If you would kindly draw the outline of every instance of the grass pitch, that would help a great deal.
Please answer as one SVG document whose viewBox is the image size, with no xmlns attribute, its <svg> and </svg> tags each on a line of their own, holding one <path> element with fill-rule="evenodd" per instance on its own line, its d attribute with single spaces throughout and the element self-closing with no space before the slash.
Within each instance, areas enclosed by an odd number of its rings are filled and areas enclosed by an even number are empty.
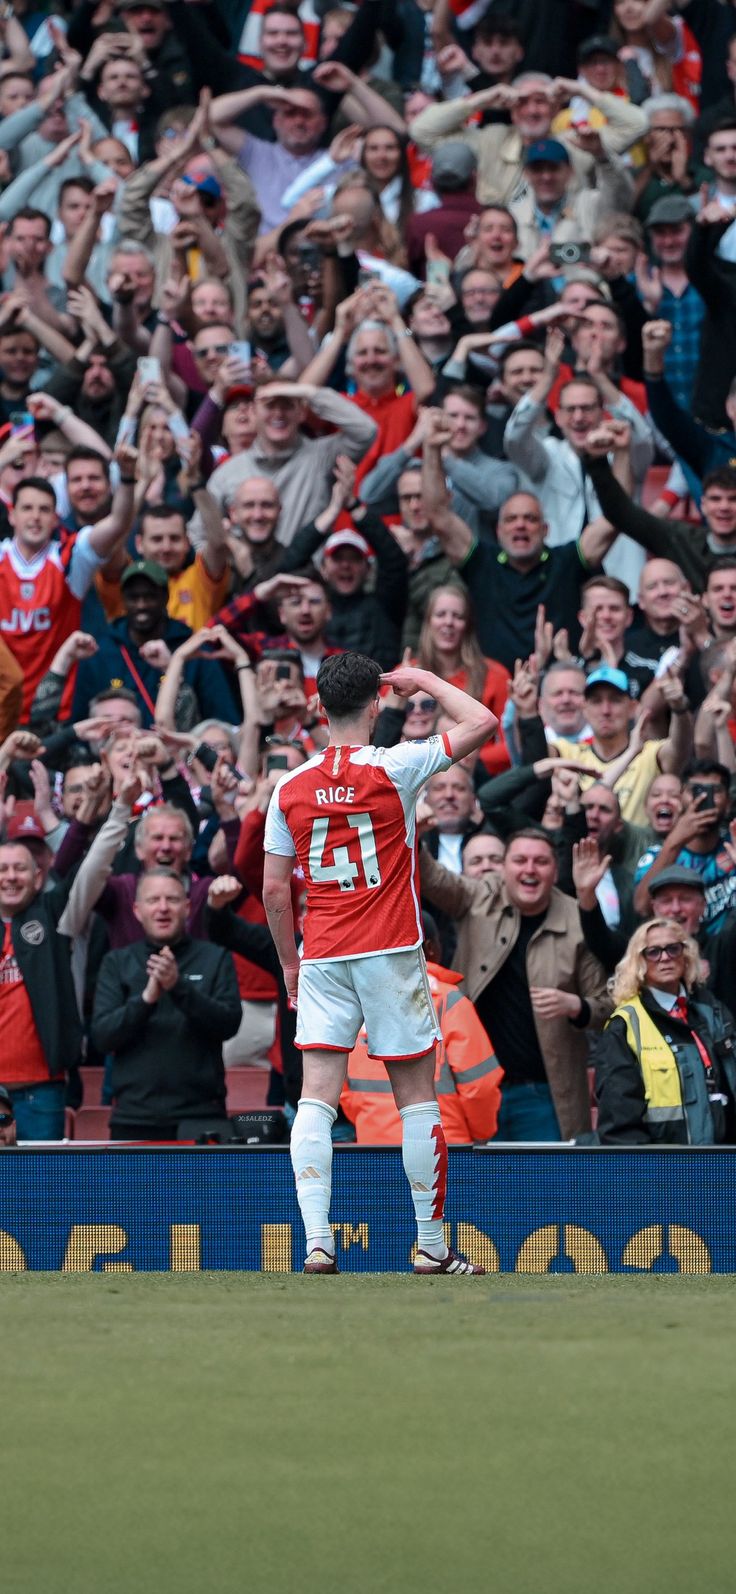
<svg viewBox="0 0 736 1594">
<path fill-rule="evenodd" d="M 355 1594 L 601 1594 L 731 1594 L 736 1582 L 733 1490 L 736 1280 L 731 1278 L 550 1276 L 423 1280 L 391 1277 L 312 1278 L 232 1274 L 59 1276 L 24 1274 L 0 1278 L 2 1366 L 1 1572 L 3 1594 Z"/>
</svg>

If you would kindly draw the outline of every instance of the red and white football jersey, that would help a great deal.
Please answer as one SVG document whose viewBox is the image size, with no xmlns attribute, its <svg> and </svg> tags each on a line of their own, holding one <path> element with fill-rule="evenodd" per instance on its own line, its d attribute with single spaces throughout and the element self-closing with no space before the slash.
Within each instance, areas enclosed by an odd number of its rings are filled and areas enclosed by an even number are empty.
<svg viewBox="0 0 736 1594">
<path fill-rule="evenodd" d="M 24 672 L 22 722 L 27 723 L 36 690 L 62 643 L 80 625 L 81 603 L 101 562 L 89 542 L 90 527 L 81 531 L 62 535 L 62 541 L 53 540 L 34 560 L 26 561 L 13 539 L 0 540 L 0 633 Z M 67 681 L 61 707 L 61 718 L 65 717 L 70 707 L 76 671 L 71 671 Z"/>
<path fill-rule="evenodd" d="M 447 768 L 453 763 L 449 743 L 444 735 L 387 749 L 370 746 L 329 747 L 283 777 L 273 792 L 267 816 L 264 851 L 287 857 L 297 856 L 308 887 L 303 953 L 306 961 L 341 960 L 415 948 L 423 943 L 418 876 L 415 810 L 420 791 L 432 775 Z"/>
</svg>

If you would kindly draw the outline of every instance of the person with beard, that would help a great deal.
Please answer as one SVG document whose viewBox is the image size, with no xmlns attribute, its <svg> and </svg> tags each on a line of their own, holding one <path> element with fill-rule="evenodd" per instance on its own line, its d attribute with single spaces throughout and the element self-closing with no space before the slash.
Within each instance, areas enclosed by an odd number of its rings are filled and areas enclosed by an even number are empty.
<svg viewBox="0 0 736 1594">
<path fill-rule="evenodd" d="M 453 966 L 464 975 L 466 991 L 490 1037 L 498 1064 L 504 1069 L 497 1139 L 505 1141 L 560 1141 L 590 1129 L 590 1106 L 587 1078 L 588 1048 L 584 1031 L 599 1027 L 610 1010 L 604 970 L 584 945 L 577 904 L 556 886 L 557 868 L 553 840 L 543 831 L 531 826 L 510 836 L 502 871 L 475 880 L 443 868 L 423 846 L 420 851 L 420 878 L 423 898 L 457 922 L 458 942 Z"/>
<path fill-rule="evenodd" d="M 295 302 L 291 279 L 287 274 L 277 269 L 252 276 L 249 282 L 246 335 L 258 356 L 266 360 L 272 372 L 283 370 L 284 377 L 295 377 L 306 367 L 314 352 L 306 323 Z"/>
<path fill-rule="evenodd" d="M 162 642 L 171 654 L 193 633 L 181 622 L 170 618 L 167 607 L 169 580 L 166 570 L 152 561 L 139 559 L 128 565 L 120 579 L 124 615 L 111 623 L 99 640 L 96 655 L 83 661 L 79 667 L 73 705 L 73 719 L 82 720 L 88 717 L 90 700 L 116 682 L 134 692 L 141 710 L 142 724 L 147 728 L 155 722 L 155 705 L 161 674 L 161 652 L 150 648 L 150 644 Z M 214 718 L 230 723 L 239 715 L 235 698 L 219 661 L 213 658 L 197 657 L 188 661 L 183 676 L 194 693 L 199 711 L 195 719 Z"/>
<path fill-rule="evenodd" d="M 100 315 L 99 320 L 106 329 L 102 341 L 86 339 L 67 363 L 57 365 L 47 384 L 46 391 L 63 404 L 71 407 L 79 418 L 95 429 L 110 448 L 114 447 L 120 421 L 126 407 L 129 390 L 135 374 L 136 360 L 132 351 L 120 342 Z"/>
</svg>

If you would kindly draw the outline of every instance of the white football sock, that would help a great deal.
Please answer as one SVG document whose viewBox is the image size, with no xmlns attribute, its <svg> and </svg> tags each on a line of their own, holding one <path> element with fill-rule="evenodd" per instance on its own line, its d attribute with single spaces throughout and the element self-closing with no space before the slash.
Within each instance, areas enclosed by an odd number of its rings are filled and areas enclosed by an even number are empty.
<svg viewBox="0 0 736 1594">
<path fill-rule="evenodd" d="M 337 1116 L 336 1110 L 321 1100 L 302 1098 L 299 1103 L 291 1134 L 290 1151 L 296 1183 L 297 1196 L 306 1233 L 307 1251 L 319 1248 L 334 1256 L 334 1239 L 328 1218 L 331 1195 L 332 1149 L 331 1128 Z"/>
<path fill-rule="evenodd" d="M 442 1259 L 448 1251 L 444 1236 L 443 1222 L 447 1169 L 447 1148 L 438 1105 L 434 1102 L 426 1102 L 400 1109 L 403 1124 L 402 1147 L 403 1166 L 410 1185 L 417 1223 L 419 1249 Z"/>
</svg>

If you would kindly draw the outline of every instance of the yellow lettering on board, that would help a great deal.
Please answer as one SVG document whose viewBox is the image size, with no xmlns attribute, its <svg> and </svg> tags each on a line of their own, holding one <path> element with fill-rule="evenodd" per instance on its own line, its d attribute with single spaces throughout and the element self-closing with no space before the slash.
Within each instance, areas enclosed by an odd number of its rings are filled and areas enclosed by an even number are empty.
<svg viewBox="0 0 736 1594">
<path fill-rule="evenodd" d="M 16 1239 L 4 1230 L 0 1230 L 0 1272 L 13 1272 L 27 1270 L 27 1263 L 22 1249 Z"/>
<path fill-rule="evenodd" d="M 81 1272 L 91 1271 L 97 1258 L 121 1253 L 128 1244 L 128 1236 L 124 1228 L 115 1224 L 81 1224 L 72 1226 L 61 1270 Z M 104 1261 L 101 1271 L 106 1272 L 134 1271 L 130 1261 Z"/>
<path fill-rule="evenodd" d="M 560 1237 L 564 1255 L 573 1263 L 576 1272 L 603 1273 L 608 1271 L 608 1262 L 602 1245 L 590 1231 L 574 1224 L 548 1224 L 534 1231 L 524 1240 L 517 1255 L 515 1270 L 520 1273 L 546 1273 L 560 1252 Z"/>
<path fill-rule="evenodd" d="M 170 1229 L 170 1270 L 178 1272 L 195 1272 L 201 1270 L 201 1225 L 195 1224 L 171 1224 Z"/>
<path fill-rule="evenodd" d="M 500 1272 L 500 1260 L 498 1252 L 491 1238 L 470 1222 L 458 1222 L 456 1229 L 456 1248 L 473 1263 L 484 1267 L 487 1272 Z"/>
<path fill-rule="evenodd" d="M 664 1225 L 656 1224 L 644 1228 L 631 1237 L 623 1250 L 622 1265 L 650 1271 L 654 1264 L 664 1253 L 666 1240 L 670 1255 L 678 1262 L 680 1273 L 708 1274 L 712 1271 L 710 1253 L 705 1243 L 697 1233 L 681 1225 L 671 1224 L 666 1231 Z"/>
<path fill-rule="evenodd" d="M 367 1222 L 359 1222 L 358 1224 L 340 1223 L 331 1225 L 335 1238 L 339 1240 L 344 1250 L 348 1250 L 351 1245 L 359 1245 L 365 1252 L 369 1248 L 369 1230 Z"/>
<path fill-rule="evenodd" d="M 292 1237 L 292 1226 L 288 1223 L 281 1224 L 261 1224 L 261 1270 L 267 1272 L 285 1272 L 289 1273 L 293 1271 Z"/>
</svg>

